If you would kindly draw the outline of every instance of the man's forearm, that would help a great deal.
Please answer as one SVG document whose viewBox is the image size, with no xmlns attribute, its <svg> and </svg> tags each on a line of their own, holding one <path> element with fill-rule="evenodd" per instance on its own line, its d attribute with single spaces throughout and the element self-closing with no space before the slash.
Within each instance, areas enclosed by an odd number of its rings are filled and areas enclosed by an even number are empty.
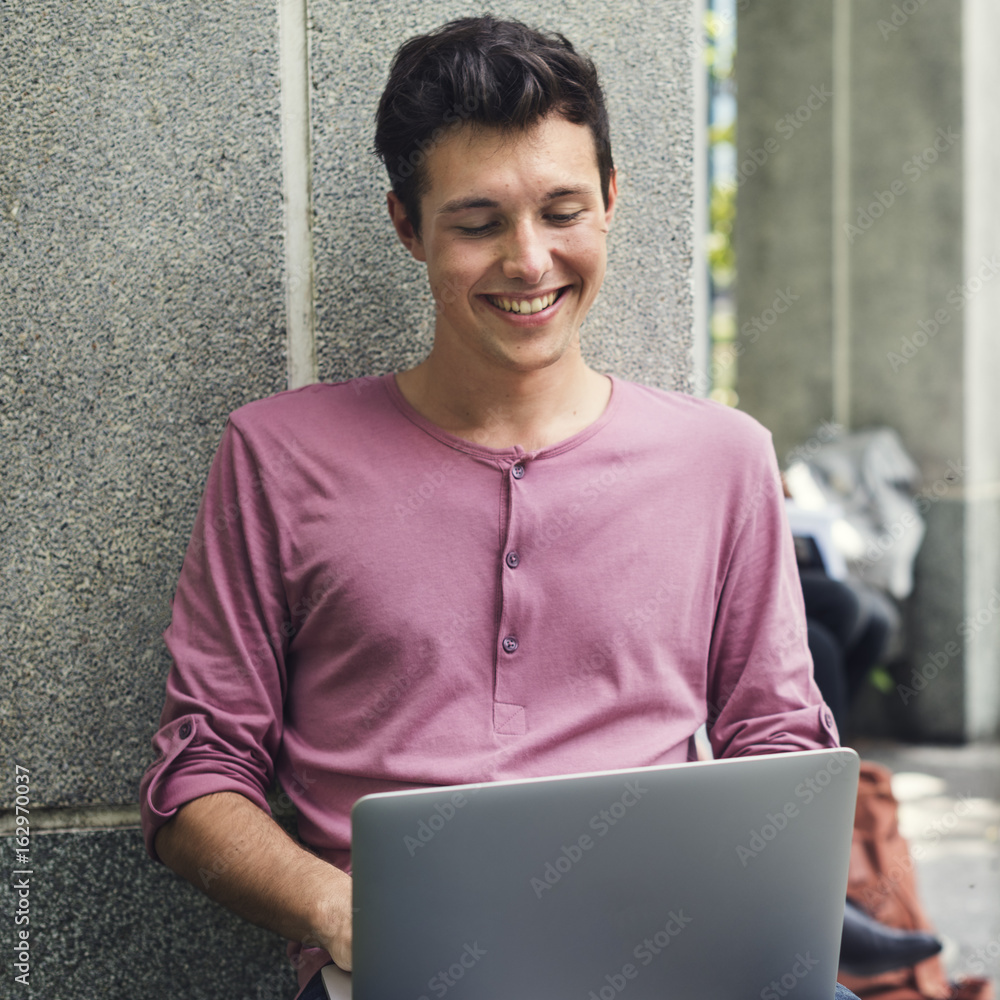
<svg viewBox="0 0 1000 1000">
<path fill-rule="evenodd" d="M 342 968 L 351 969 L 351 877 L 302 848 L 268 815 L 242 795 L 232 792 L 219 792 L 188 802 L 156 835 L 155 848 L 162 861 L 216 901 L 254 923 L 274 931 L 290 940 L 324 947 Z"/>
</svg>

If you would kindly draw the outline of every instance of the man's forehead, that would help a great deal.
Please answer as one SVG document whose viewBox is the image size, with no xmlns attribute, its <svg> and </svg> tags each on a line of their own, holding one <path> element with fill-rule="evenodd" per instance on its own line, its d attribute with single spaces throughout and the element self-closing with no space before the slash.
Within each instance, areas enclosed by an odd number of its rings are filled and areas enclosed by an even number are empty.
<svg viewBox="0 0 1000 1000">
<path fill-rule="evenodd" d="M 499 183 L 505 168 L 513 166 L 519 174 L 533 174 L 544 180 L 545 187 L 536 195 L 540 202 L 568 196 L 588 197 L 598 193 L 599 172 L 595 139 L 587 126 L 573 123 L 558 115 L 551 115 L 527 129 L 507 130 L 466 123 L 451 130 L 427 153 L 427 192 L 434 188 L 439 196 L 455 185 L 470 185 L 469 189 L 452 197 L 435 211 L 439 214 L 463 209 L 497 207 L 497 201 L 490 189 L 494 180 Z"/>
<path fill-rule="evenodd" d="M 524 128 L 503 128 L 473 121 L 457 123 L 449 127 L 440 138 L 440 142 L 450 142 L 457 153 L 463 145 L 468 156 L 482 156 L 483 150 L 492 147 L 496 155 L 503 155 L 514 150 L 524 151 L 543 148 L 555 141 L 593 153 L 596 161 L 596 143 L 592 131 L 587 125 L 573 122 L 557 112 L 551 112 Z"/>
</svg>

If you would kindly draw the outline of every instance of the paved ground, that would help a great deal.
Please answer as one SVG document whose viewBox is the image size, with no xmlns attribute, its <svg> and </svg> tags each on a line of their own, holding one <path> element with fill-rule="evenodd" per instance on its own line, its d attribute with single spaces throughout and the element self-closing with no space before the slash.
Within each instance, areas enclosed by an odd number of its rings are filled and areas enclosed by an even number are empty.
<svg viewBox="0 0 1000 1000">
<path fill-rule="evenodd" d="M 1000 745 L 971 745 L 963 747 L 912 745 L 860 739 L 851 743 L 863 758 L 881 763 L 894 771 L 893 790 L 900 803 L 900 829 L 915 851 L 918 885 L 925 908 L 945 941 L 944 960 L 952 979 L 967 975 L 990 975 L 1000 987 Z"/>
</svg>

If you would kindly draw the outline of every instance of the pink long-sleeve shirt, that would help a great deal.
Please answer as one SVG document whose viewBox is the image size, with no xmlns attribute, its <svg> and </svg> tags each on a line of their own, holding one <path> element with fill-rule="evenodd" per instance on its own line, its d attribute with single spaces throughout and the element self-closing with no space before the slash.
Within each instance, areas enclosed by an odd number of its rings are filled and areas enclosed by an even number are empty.
<svg viewBox="0 0 1000 1000">
<path fill-rule="evenodd" d="M 149 853 L 157 830 L 185 802 L 214 791 L 235 790 L 266 809 L 265 791 L 276 777 L 296 806 L 300 837 L 331 863 L 349 867 L 350 805 L 363 794 L 392 789 L 677 762 L 690 758 L 693 733 L 706 722 L 716 757 L 835 746 L 837 729 L 812 679 L 801 592 L 769 433 L 746 415 L 707 401 L 614 380 L 611 401 L 600 419 L 569 439 L 534 452 L 486 448 L 446 433 L 414 412 L 389 376 L 294 389 L 234 411 L 216 455 L 185 559 L 166 638 L 173 661 L 156 748 L 159 755 L 142 780 L 141 805 Z M 299 967 L 303 983 L 323 961 L 318 952 Z"/>
</svg>

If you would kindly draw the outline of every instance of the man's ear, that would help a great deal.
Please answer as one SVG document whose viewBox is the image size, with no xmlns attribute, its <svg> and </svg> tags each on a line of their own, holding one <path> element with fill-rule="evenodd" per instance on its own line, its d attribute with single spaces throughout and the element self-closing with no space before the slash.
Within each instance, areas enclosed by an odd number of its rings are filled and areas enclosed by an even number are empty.
<svg viewBox="0 0 1000 1000">
<path fill-rule="evenodd" d="M 402 243 L 415 259 L 422 262 L 426 262 L 426 255 L 421 238 L 417 234 L 400 199 L 390 190 L 387 194 L 387 206 L 390 217 L 398 237 Z"/>
<path fill-rule="evenodd" d="M 608 205 L 605 218 L 606 228 L 609 230 L 614 216 L 617 199 L 617 173 L 615 168 L 612 168 L 609 179 L 608 194 Z"/>
</svg>

